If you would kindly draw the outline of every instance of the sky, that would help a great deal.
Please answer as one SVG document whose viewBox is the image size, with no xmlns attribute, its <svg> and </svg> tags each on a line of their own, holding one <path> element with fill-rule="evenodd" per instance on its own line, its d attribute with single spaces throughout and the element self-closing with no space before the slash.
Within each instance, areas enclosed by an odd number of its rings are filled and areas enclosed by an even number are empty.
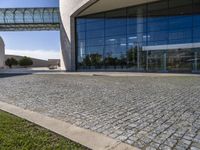
<svg viewBox="0 0 200 150">
<path fill-rule="evenodd" d="M 59 58 L 60 54 L 60 35 L 59 31 L 28 31 L 30 32 L 24 31 L 20 31 L 22 32 L 0 32 L 0 36 L 3 38 L 5 45 L 6 50 L 5 53 L 8 54 L 19 55 L 32 57 L 46 60 L 48 59 L 52 59 Z M 0 8 L 5 8 L 36 7 L 58 7 L 59 3 L 59 0 L 0 0 Z"/>
</svg>

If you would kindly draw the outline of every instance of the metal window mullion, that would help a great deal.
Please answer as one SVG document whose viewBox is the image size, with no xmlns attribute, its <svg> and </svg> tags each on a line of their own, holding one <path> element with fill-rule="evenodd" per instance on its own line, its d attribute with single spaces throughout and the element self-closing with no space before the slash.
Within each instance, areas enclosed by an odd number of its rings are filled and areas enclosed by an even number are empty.
<svg viewBox="0 0 200 150">
<path fill-rule="evenodd" d="M 32 23 L 33 21 L 34 23 L 34 16 L 33 12 L 34 14 L 34 9 L 30 9 L 29 11 Z"/>
<path fill-rule="evenodd" d="M 52 13 L 52 22 L 55 23 L 54 15 L 55 11 L 54 7 Z"/>
<path fill-rule="evenodd" d="M 43 8 L 42 15 L 43 24 L 45 22 L 44 17 L 45 8 Z"/>
<path fill-rule="evenodd" d="M 35 13 L 36 9 L 34 7 L 33 9 L 33 23 L 35 23 Z"/>
<path fill-rule="evenodd" d="M 15 24 L 16 22 L 16 12 L 15 14 L 16 10 L 17 9 L 14 9 L 13 14 L 13 20 Z"/>
<path fill-rule="evenodd" d="M 24 9 L 23 12 L 23 23 L 25 23 L 25 15 L 26 9 Z"/>
<path fill-rule="evenodd" d="M 6 13 L 7 9 L 5 9 L 4 12 L 4 25 L 6 22 Z"/>
</svg>

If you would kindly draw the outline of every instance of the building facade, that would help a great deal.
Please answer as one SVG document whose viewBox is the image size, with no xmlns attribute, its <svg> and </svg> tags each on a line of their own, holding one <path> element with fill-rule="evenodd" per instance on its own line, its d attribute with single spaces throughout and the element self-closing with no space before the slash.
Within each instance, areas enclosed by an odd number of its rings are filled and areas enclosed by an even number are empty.
<svg viewBox="0 0 200 150">
<path fill-rule="evenodd" d="M 65 69 L 72 71 L 94 71 L 105 70 L 112 71 L 133 71 L 156 72 L 200 72 L 200 0 L 194 0 L 134 0 L 70 0 L 60 0 L 61 17 L 63 24 L 62 23 L 61 36 L 64 62 Z"/>
<path fill-rule="evenodd" d="M 5 52 L 5 47 L 3 39 L 0 37 L 0 68 L 4 68 Z"/>
</svg>

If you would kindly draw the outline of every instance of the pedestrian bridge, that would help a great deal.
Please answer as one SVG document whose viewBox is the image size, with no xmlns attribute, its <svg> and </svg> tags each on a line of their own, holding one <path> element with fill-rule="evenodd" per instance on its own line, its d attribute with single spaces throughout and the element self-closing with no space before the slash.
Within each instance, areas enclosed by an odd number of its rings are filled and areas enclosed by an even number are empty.
<svg viewBox="0 0 200 150">
<path fill-rule="evenodd" d="M 0 31 L 30 31 L 35 30 L 33 31 L 48 30 L 59 30 L 60 26 L 60 17 L 59 8 L 55 7 L 57 8 L 0 8 Z"/>
</svg>

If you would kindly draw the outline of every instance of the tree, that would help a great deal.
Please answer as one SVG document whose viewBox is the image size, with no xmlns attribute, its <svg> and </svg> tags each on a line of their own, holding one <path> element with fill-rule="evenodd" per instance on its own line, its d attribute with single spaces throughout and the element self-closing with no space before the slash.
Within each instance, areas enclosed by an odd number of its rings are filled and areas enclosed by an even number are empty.
<svg viewBox="0 0 200 150">
<path fill-rule="evenodd" d="M 92 54 L 90 55 L 91 65 L 94 66 L 99 66 L 101 64 L 101 60 L 102 56 L 101 55 L 96 53 L 97 54 Z"/>
<path fill-rule="evenodd" d="M 17 65 L 18 65 L 18 61 L 14 58 L 8 58 L 5 62 L 6 65 L 10 68 L 12 68 L 12 66 Z"/>
<path fill-rule="evenodd" d="M 33 65 L 33 62 L 31 58 L 24 56 L 26 57 L 22 57 L 19 61 L 19 65 L 25 67 L 27 67 Z"/>
<path fill-rule="evenodd" d="M 128 65 L 133 65 L 137 64 L 137 47 L 133 47 L 135 48 L 131 48 L 128 50 L 126 56 L 127 54 L 127 59 Z"/>
</svg>

